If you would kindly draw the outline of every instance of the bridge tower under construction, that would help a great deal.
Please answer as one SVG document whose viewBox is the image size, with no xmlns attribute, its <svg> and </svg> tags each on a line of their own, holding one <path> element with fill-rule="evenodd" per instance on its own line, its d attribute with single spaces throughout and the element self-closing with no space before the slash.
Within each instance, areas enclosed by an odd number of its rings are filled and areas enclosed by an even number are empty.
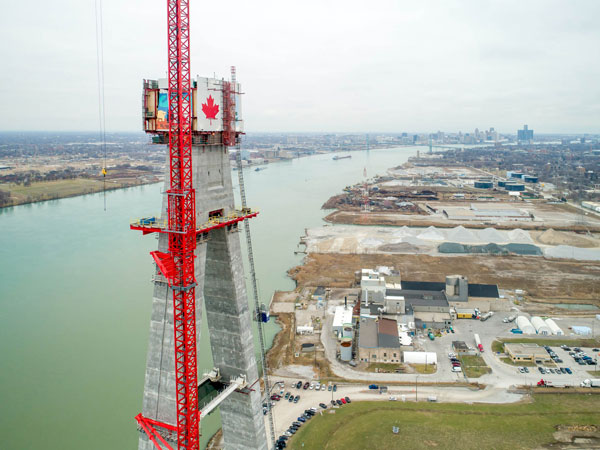
<svg viewBox="0 0 600 450">
<path fill-rule="evenodd" d="M 244 222 L 258 214 L 245 206 L 245 195 L 241 209 L 235 209 L 232 185 L 229 148 L 237 145 L 243 132 L 243 121 L 241 115 L 241 92 L 232 67 L 232 80 L 198 77 L 190 81 L 191 121 L 191 169 L 195 200 L 196 241 L 194 254 L 196 355 L 200 355 L 200 332 L 204 306 L 214 365 L 206 376 L 198 375 L 198 424 L 204 415 L 218 407 L 221 413 L 225 449 L 268 449 L 252 328 L 253 318 L 260 320 L 259 308 L 249 308 L 239 232 Z M 161 217 L 146 217 L 131 223 L 131 228 L 145 233 L 158 233 L 158 251 L 151 253 L 157 266 L 153 278 L 154 287 L 142 411 L 137 418 L 140 433 L 139 450 L 160 448 L 189 448 L 178 441 L 178 392 L 176 363 L 173 296 L 175 290 L 181 288 L 170 283 L 171 262 L 166 256 L 169 244 L 169 197 L 164 195 Z M 143 80 L 143 112 L 144 130 L 152 136 L 152 143 L 169 144 L 169 85 L 167 79 Z M 262 355 L 264 360 L 263 336 L 260 328 Z M 264 366 L 265 386 L 269 388 Z M 167 155 L 167 176 L 170 169 Z M 165 180 L 165 194 L 169 190 Z M 255 279 L 252 260 L 252 278 Z"/>
</svg>

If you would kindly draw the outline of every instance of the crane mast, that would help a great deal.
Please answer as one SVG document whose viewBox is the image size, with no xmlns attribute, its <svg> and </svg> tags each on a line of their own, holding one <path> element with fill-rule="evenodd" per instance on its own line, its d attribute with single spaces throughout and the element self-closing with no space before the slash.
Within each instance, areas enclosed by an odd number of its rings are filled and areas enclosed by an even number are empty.
<svg viewBox="0 0 600 450">
<path fill-rule="evenodd" d="M 196 247 L 196 227 L 195 194 L 192 178 L 191 88 L 190 83 L 189 16 L 189 0 L 168 0 L 168 100 L 169 122 L 169 162 L 170 188 L 167 192 L 168 238 L 168 264 L 173 263 L 172 270 L 173 276 L 172 281 L 174 328 L 178 449 L 195 450 L 199 448 L 196 339 L 196 324 L 194 252 Z"/>
</svg>

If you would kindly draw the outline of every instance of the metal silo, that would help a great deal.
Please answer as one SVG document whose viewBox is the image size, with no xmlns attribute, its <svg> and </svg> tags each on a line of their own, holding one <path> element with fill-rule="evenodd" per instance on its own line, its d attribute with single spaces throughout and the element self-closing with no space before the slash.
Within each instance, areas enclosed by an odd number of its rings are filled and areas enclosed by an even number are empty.
<svg viewBox="0 0 600 450">
<path fill-rule="evenodd" d="M 342 338 L 340 345 L 340 354 L 341 360 L 347 362 L 352 360 L 352 339 L 350 338 Z"/>
</svg>

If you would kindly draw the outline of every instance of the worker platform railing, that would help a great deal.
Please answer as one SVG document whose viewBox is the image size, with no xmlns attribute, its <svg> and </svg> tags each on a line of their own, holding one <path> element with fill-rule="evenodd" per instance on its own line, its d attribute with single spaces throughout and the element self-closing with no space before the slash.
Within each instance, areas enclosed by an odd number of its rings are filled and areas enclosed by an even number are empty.
<svg viewBox="0 0 600 450">
<path fill-rule="evenodd" d="M 260 212 L 245 208 L 241 210 L 235 210 L 225 216 L 212 216 L 207 222 L 197 225 L 196 234 L 202 234 L 207 233 L 215 229 L 231 226 L 247 219 L 256 217 Z M 141 231 L 144 235 L 157 232 L 160 233 L 177 233 L 178 231 L 168 229 L 168 221 L 155 216 L 151 216 L 133 220 L 130 224 L 130 229 Z"/>
</svg>

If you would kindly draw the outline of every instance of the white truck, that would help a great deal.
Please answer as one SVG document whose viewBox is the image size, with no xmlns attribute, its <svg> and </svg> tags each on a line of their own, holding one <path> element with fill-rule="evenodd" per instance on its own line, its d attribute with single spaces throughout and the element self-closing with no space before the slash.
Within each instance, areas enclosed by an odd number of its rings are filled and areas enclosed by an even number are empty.
<svg viewBox="0 0 600 450">
<path fill-rule="evenodd" d="M 586 379 L 581 383 L 581 387 L 600 387 L 600 379 Z"/>
<path fill-rule="evenodd" d="M 491 311 L 490 311 L 485 314 L 481 316 L 480 320 L 482 321 L 486 321 L 488 319 L 493 316 L 494 313 Z"/>
<path fill-rule="evenodd" d="M 474 336 L 475 342 L 477 347 L 480 352 L 482 352 L 484 351 L 479 335 L 475 333 Z"/>
<path fill-rule="evenodd" d="M 508 323 L 513 322 L 516 318 L 518 316 L 514 315 L 511 315 L 503 319 L 504 324 L 505 323 Z"/>
</svg>

